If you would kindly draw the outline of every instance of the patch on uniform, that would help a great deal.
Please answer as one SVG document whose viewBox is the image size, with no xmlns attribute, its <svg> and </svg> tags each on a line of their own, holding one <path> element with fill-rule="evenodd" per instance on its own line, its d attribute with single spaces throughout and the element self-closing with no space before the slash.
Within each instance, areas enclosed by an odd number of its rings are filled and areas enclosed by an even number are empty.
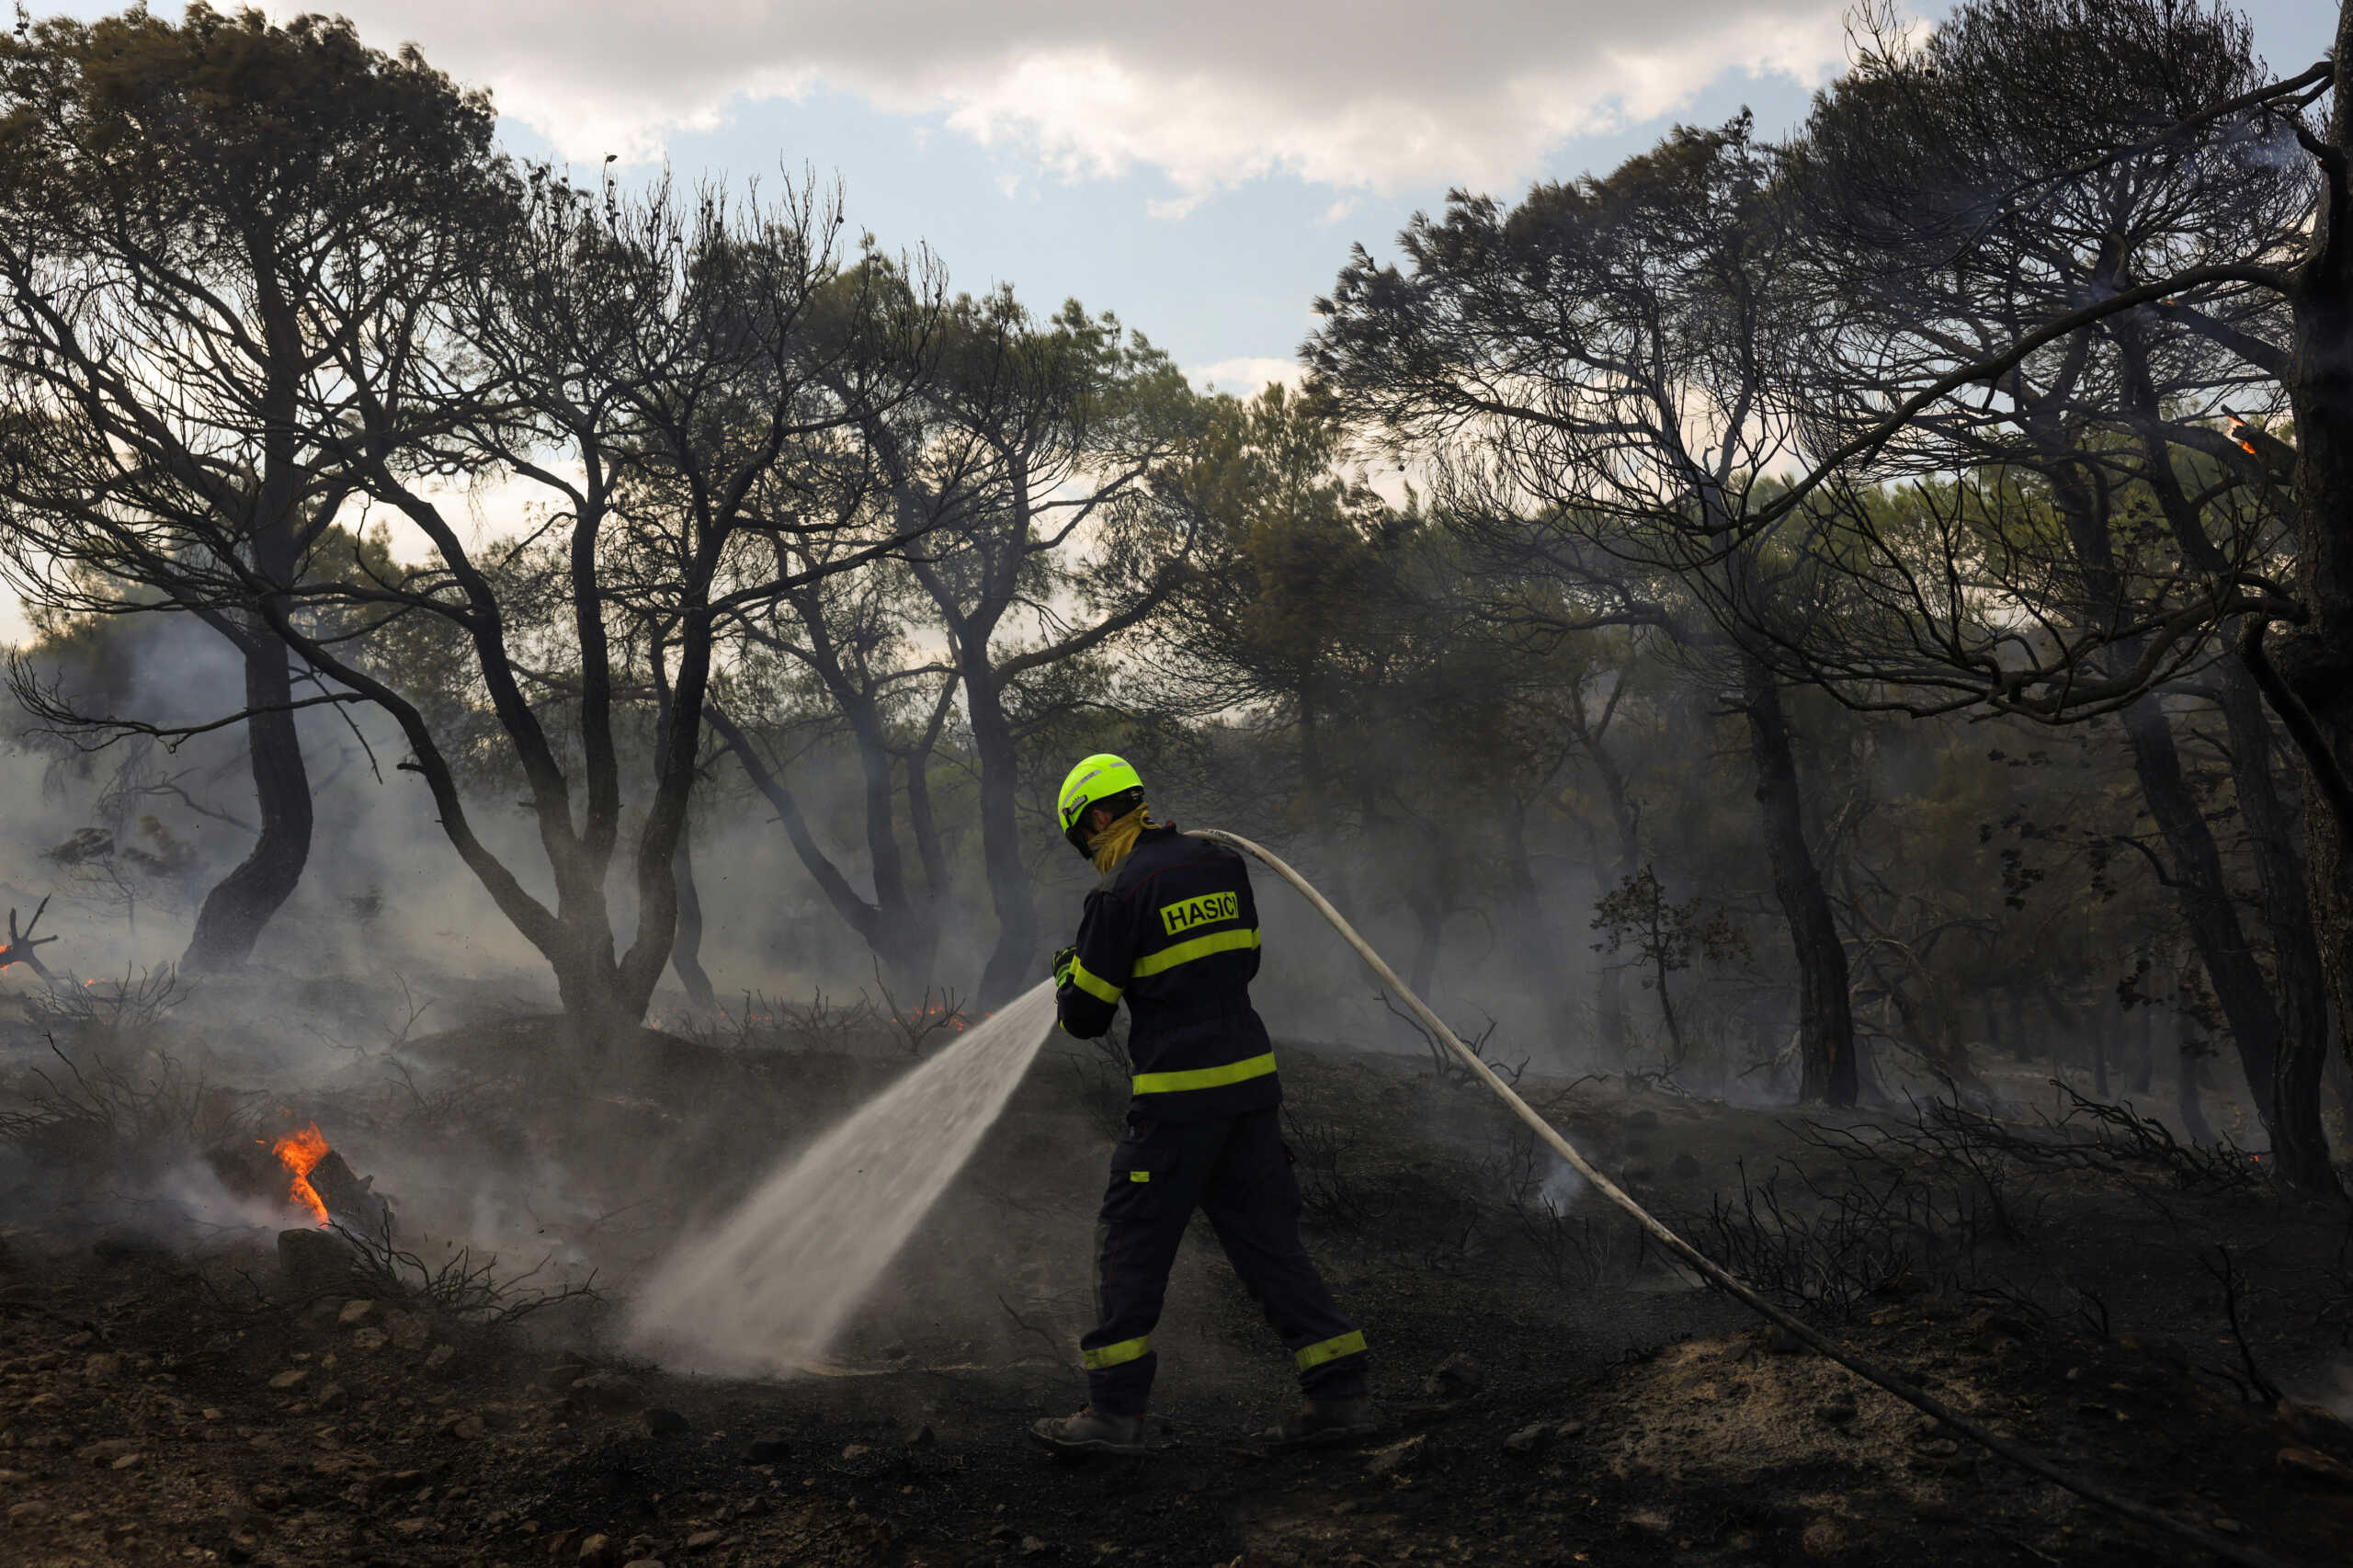
<svg viewBox="0 0 2353 1568">
<path fill-rule="evenodd" d="M 1239 919 L 1238 893 L 1233 891 L 1193 897 L 1161 908 L 1159 914 L 1166 934 L 1175 936 L 1203 924 Z"/>
</svg>

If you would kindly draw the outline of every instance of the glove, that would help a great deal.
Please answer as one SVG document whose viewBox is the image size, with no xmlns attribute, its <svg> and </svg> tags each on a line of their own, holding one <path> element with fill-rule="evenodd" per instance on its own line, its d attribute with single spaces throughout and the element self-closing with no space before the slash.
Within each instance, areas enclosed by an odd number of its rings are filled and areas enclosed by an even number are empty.
<svg viewBox="0 0 2353 1568">
<path fill-rule="evenodd" d="M 1052 966 L 1052 974 L 1058 989 L 1071 984 L 1072 972 L 1076 960 L 1077 949 L 1074 946 L 1063 948 L 1055 954 Z"/>
</svg>

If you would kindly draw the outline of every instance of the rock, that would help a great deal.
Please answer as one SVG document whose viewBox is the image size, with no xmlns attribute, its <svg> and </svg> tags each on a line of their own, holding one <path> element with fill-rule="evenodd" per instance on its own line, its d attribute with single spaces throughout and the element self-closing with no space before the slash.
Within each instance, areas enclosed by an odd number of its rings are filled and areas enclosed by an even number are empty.
<svg viewBox="0 0 2353 1568">
<path fill-rule="evenodd" d="M 433 1529 L 434 1521 L 428 1517 L 417 1517 L 397 1520 L 392 1523 L 392 1528 L 396 1533 L 410 1539 L 415 1539 Z"/>
<path fill-rule="evenodd" d="M 2278 1468 L 2301 1480 L 2344 1490 L 2353 1490 L 2353 1467 L 2318 1450 L 2301 1447 L 2284 1447 L 2275 1454 L 2275 1463 Z"/>
<path fill-rule="evenodd" d="M 864 1458 L 873 1451 L 870 1446 L 859 1444 L 846 1445 L 839 1456 L 844 1462 L 851 1462 Z"/>
<path fill-rule="evenodd" d="M 1426 1379 L 1425 1390 L 1432 1397 L 1443 1399 L 1458 1399 L 1476 1392 L 1486 1384 L 1486 1372 L 1483 1365 L 1466 1353 L 1458 1353 L 1445 1358 Z"/>
<path fill-rule="evenodd" d="M 648 1436 L 660 1437 L 679 1435 L 690 1431 L 690 1425 L 682 1415 L 665 1407 L 650 1407 L 641 1413 L 640 1420 Z"/>
<path fill-rule="evenodd" d="M 579 1364 L 566 1362 L 545 1368 L 533 1379 L 538 1387 L 552 1392 L 565 1392 L 587 1373 L 587 1368 Z"/>
<path fill-rule="evenodd" d="M 934 1429 L 927 1424 L 920 1424 L 905 1435 L 903 1446 L 911 1449 L 924 1449 L 935 1447 L 938 1439 Z"/>
<path fill-rule="evenodd" d="M 354 1254 L 348 1243 L 331 1231 L 311 1228 L 282 1230 L 278 1236 L 278 1254 L 282 1271 L 299 1289 L 325 1290 L 350 1278 Z"/>
<path fill-rule="evenodd" d="M 665 1568 L 665 1564 L 658 1559 L 647 1558 L 631 1559 L 624 1568 Z"/>
<path fill-rule="evenodd" d="M 1018 1551 L 1023 1557 L 1039 1557 L 1051 1553 L 1055 1549 L 1048 1542 L 1037 1536 L 1024 1536 L 1020 1540 Z"/>
<path fill-rule="evenodd" d="M 94 1468 L 108 1468 L 118 1459 L 137 1449 L 138 1445 L 135 1439 L 119 1437 L 95 1441 L 76 1450 L 74 1456 L 77 1461 Z"/>
<path fill-rule="evenodd" d="M 779 1435 L 771 1435 L 753 1440 L 745 1450 L 745 1462 L 755 1465 L 775 1464 L 783 1462 L 790 1458 L 793 1449 L 789 1439 Z"/>
<path fill-rule="evenodd" d="M 271 1390 L 278 1392 L 290 1392 L 301 1388 L 310 1378 L 311 1372 L 309 1368 L 295 1368 L 275 1374 L 267 1380 L 267 1385 Z"/>
<path fill-rule="evenodd" d="M 723 1538 L 722 1532 L 714 1528 L 692 1532 L 686 1538 L 685 1548 L 688 1552 L 700 1552 L 717 1546 Z"/>
<path fill-rule="evenodd" d="M 612 1371 L 597 1371 L 578 1379 L 569 1389 L 570 1395 L 587 1407 L 610 1413 L 625 1413 L 642 1408 L 646 1402 L 643 1391 L 631 1380 Z"/>
<path fill-rule="evenodd" d="M 108 1468 L 113 1471 L 119 1471 L 139 1468 L 143 1462 L 144 1457 L 143 1453 L 134 1451 L 123 1454 L 115 1459 Z"/>
<path fill-rule="evenodd" d="M 427 1353 L 423 1363 L 425 1370 L 430 1374 L 440 1375 L 445 1373 L 459 1354 L 455 1346 L 445 1343 L 434 1346 Z"/>
<path fill-rule="evenodd" d="M 321 1388 L 316 1395 L 315 1403 L 321 1410 L 335 1410 L 342 1408 L 347 1402 L 347 1392 L 341 1384 L 330 1383 Z"/>
<path fill-rule="evenodd" d="M 1427 1453 L 1427 1435 L 1417 1435 L 1402 1442 L 1372 1451 L 1367 1465 L 1367 1474 L 1375 1478 L 1386 1478 L 1404 1473 L 1420 1463 Z"/>
<path fill-rule="evenodd" d="M 357 1327 L 372 1320 L 378 1315 L 381 1303 L 372 1299 L 352 1299 L 344 1302 L 338 1312 L 336 1320 L 339 1325 L 349 1328 Z"/>
<path fill-rule="evenodd" d="M 359 1353 L 372 1353 L 382 1348 L 389 1340 L 383 1330 L 370 1325 L 358 1328 L 352 1334 L 351 1346 L 354 1351 Z"/>
<path fill-rule="evenodd" d="M 467 1441 L 478 1440 L 487 1434 L 487 1425 L 481 1416 L 470 1413 L 445 1417 L 438 1428 L 441 1434 Z"/>
<path fill-rule="evenodd" d="M 87 1356 L 85 1360 L 83 1373 L 85 1380 L 92 1382 L 110 1381 L 120 1376 L 124 1364 L 123 1356 L 113 1352 L 98 1352 Z"/>
<path fill-rule="evenodd" d="M 7 1521 L 12 1528 L 24 1528 L 38 1525 L 49 1516 L 51 1508 L 48 1503 L 37 1500 L 28 1500 L 11 1505 L 7 1511 Z"/>
<path fill-rule="evenodd" d="M 551 1561 L 562 1564 L 577 1562 L 580 1544 L 585 1532 L 575 1527 L 555 1532 L 547 1542 L 547 1554 Z"/>
<path fill-rule="evenodd" d="M 615 1544 L 608 1534 L 595 1533 L 581 1538 L 574 1560 L 583 1568 L 612 1568 L 619 1561 Z"/>
<path fill-rule="evenodd" d="M 1536 1423 L 1520 1428 L 1506 1437 L 1503 1441 L 1504 1450 L 1513 1453 L 1527 1453 L 1535 1451 L 1548 1442 L 1553 1433 L 1550 1423 Z"/>
</svg>

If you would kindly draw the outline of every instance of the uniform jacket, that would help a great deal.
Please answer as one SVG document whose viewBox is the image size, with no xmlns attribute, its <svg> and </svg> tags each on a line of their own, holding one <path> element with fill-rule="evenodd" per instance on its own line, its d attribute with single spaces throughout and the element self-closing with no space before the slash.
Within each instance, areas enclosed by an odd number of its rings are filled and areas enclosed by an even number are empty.
<svg viewBox="0 0 2353 1568">
<path fill-rule="evenodd" d="M 1182 835 L 1171 824 L 1143 831 L 1131 853 L 1086 901 L 1071 978 L 1057 993 L 1059 1017 L 1065 1030 L 1080 1038 L 1097 1038 L 1108 1028 L 1123 998 L 1130 1008 L 1133 1110 L 1154 1119 L 1194 1122 L 1279 1104 L 1280 1093 L 1269 1039 L 1246 994 L 1260 957 L 1258 922 L 1245 860 L 1224 845 Z"/>
</svg>

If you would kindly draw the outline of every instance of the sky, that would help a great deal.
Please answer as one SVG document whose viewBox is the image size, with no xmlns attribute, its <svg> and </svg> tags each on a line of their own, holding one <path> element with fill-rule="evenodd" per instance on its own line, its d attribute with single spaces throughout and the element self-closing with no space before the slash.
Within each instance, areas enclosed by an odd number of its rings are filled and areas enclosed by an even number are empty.
<svg viewBox="0 0 2353 1568">
<path fill-rule="evenodd" d="M 1533 181 L 1608 170 L 1677 123 L 1716 124 L 1750 106 L 1768 135 L 1789 127 L 1846 57 L 1846 0 L 351 0 L 338 8 L 379 48 L 410 42 L 460 80 L 491 88 L 513 152 L 569 162 L 585 177 L 611 153 L 625 178 L 776 182 L 809 172 L 845 183 L 850 221 L 892 249 L 928 244 L 960 290 L 1006 282 L 1040 309 L 1074 297 L 1141 330 L 1199 380 L 1244 393 L 1284 372 L 1353 243 L 1382 255 L 1414 211 L 1438 209 L 1452 186 L 1514 197 Z M 2259 50 L 2284 74 L 2320 57 L 2333 30 L 2333 0 L 2251 0 Z M 86 17 L 117 7 L 75 4 L 62 8 Z M 324 7 L 265 3 L 274 16 Z"/>
</svg>

